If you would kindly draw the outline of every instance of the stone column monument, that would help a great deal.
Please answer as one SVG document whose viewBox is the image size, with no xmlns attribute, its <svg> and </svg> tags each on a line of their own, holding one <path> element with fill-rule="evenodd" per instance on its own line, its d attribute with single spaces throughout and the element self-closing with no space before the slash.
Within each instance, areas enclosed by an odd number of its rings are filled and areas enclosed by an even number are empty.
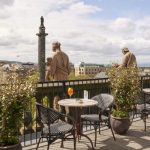
<svg viewBox="0 0 150 150">
<path fill-rule="evenodd" d="M 38 68 L 40 76 L 40 77 L 39 81 L 42 82 L 46 81 L 45 80 L 45 37 L 49 34 L 45 33 L 44 20 L 43 16 L 41 16 L 41 24 L 39 28 L 39 33 L 35 34 L 38 36 Z"/>
</svg>

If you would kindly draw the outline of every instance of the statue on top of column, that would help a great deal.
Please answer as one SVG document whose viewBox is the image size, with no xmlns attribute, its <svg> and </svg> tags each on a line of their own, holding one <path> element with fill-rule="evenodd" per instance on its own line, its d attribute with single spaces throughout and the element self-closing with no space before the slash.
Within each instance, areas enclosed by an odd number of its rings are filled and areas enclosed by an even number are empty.
<svg viewBox="0 0 150 150">
<path fill-rule="evenodd" d="M 42 15 L 41 18 L 41 26 L 44 26 L 44 19 Z"/>
</svg>

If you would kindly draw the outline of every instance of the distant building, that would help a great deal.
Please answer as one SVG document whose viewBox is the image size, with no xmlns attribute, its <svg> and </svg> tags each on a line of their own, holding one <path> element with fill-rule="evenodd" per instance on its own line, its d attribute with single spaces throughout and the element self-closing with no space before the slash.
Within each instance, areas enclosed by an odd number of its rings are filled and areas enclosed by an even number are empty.
<svg viewBox="0 0 150 150">
<path fill-rule="evenodd" d="M 140 67 L 140 74 L 143 75 L 150 75 L 150 67 Z"/>
<path fill-rule="evenodd" d="M 70 62 L 69 64 L 70 66 L 70 72 L 75 72 L 75 68 L 73 63 Z"/>
<path fill-rule="evenodd" d="M 28 62 L 26 63 L 22 63 L 23 68 L 29 70 L 37 70 L 38 69 L 38 65 L 34 63 Z"/>
<path fill-rule="evenodd" d="M 75 65 L 75 76 L 83 75 L 94 76 L 104 70 L 104 65 L 99 64 L 89 63 L 80 62 L 80 63 Z"/>
<path fill-rule="evenodd" d="M 150 75 L 150 68 L 146 68 L 145 70 L 144 68 L 144 72 L 146 75 Z"/>
<path fill-rule="evenodd" d="M 0 84 L 2 84 L 6 83 L 6 80 L 9 74 L 9 73 L 16 72 L 16 73 L 24 75 L 28 70 L 37 70 L 37 65 L 33 63 L 24 63 L 16 62 L 8 61 L 4 61 L 2 62 L 1 60 L 0 65 Z"/>
<path fill-rule="evenodd" d="M 97 74 L 96 74 L 95 78 L 108 78 L 108 75 L 107 77 L 106 72 L 101 72 Z"/>
<path fill-rule="evenodd" d="M 4 71 L 8 71 L 11 70 L 11 65 L 9 64 L 4 64 L 2 67 L 3 72 Z"/>
</svg>

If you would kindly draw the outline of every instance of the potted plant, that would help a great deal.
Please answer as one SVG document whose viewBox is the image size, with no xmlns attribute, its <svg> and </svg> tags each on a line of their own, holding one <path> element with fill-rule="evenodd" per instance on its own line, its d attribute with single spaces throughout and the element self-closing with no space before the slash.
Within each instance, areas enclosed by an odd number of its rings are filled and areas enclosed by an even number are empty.
<svg viewBox="0 0 150 150">
<path fill-rule="evenodd" d="M 22 149 L 20 141 L 20 133 L 19 129 L 20 129 L 23 123 L 23 114 L 27 107 L 29 103 L 29 98 L 34 95 L 35 88 L 35 84 L 33 80 L 31 80 L 31 74 L 34 72 L 27 72 L 26 75 L 24 73 L 23 75 L 19 73 L 15 72 L 9 72 L 9 73 L 6 80 L 6 84 L 1 85 L 0 88 L 0 135 L 0 150 L 6 149 L 9 150 L 9 149 L 14 150 L 20 150 Z"/>
<path fill-rule="evenodd" d="M 138 72 L 138 68 L 136 67 L 120 68 L 112 67 L 107 69 L 107 73 L 110 83 L 111 91 L 115 98 L 115 107 L 113 108 L 111 117 L 110 122 L 115 132 L 119 134 L 124 134 L 128 131 L 130 124 L 129 112 L 136 102 L 136 100 L 139 94 L 140 90 L 140 81 Z"/>
</svg>

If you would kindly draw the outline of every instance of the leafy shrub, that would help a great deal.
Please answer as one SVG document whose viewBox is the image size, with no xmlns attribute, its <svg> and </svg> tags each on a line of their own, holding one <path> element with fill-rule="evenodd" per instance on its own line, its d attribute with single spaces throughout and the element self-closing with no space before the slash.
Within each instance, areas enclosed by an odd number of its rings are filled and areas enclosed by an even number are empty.
<svg viewBox="0 0 150 150">
<path fill-rule="evenodd" d="M 23 114 L 24 110 L 28 109 L 29 101 L 34 95 L 36 86 L 35 81 L 33 77 L 34 76 L 34 72 L 28 72 L 25 74 L 19 74 L 15 72 L 10 72 L 7 77 L 6 84 L 0 86 L 0 132 L 0 146 L 12 145 L 18 143 L 19 141 L 19 130 L 22 125 L 23 119 Z"/>
<path fill-rule="evenodd" d="M 135 67 L 121 68 L 112 67 L 107 69 L 107 74 L 109 78 L 111 90 L 112 93 L 115 97 L 115 108 L 113 111 L 113 116 L 118 117 L 128 117 L 129 115 L 129 110 L 135 103 L 140 91 L 140 81 L 138 73 L 138 68 Z"/>
</svg>

